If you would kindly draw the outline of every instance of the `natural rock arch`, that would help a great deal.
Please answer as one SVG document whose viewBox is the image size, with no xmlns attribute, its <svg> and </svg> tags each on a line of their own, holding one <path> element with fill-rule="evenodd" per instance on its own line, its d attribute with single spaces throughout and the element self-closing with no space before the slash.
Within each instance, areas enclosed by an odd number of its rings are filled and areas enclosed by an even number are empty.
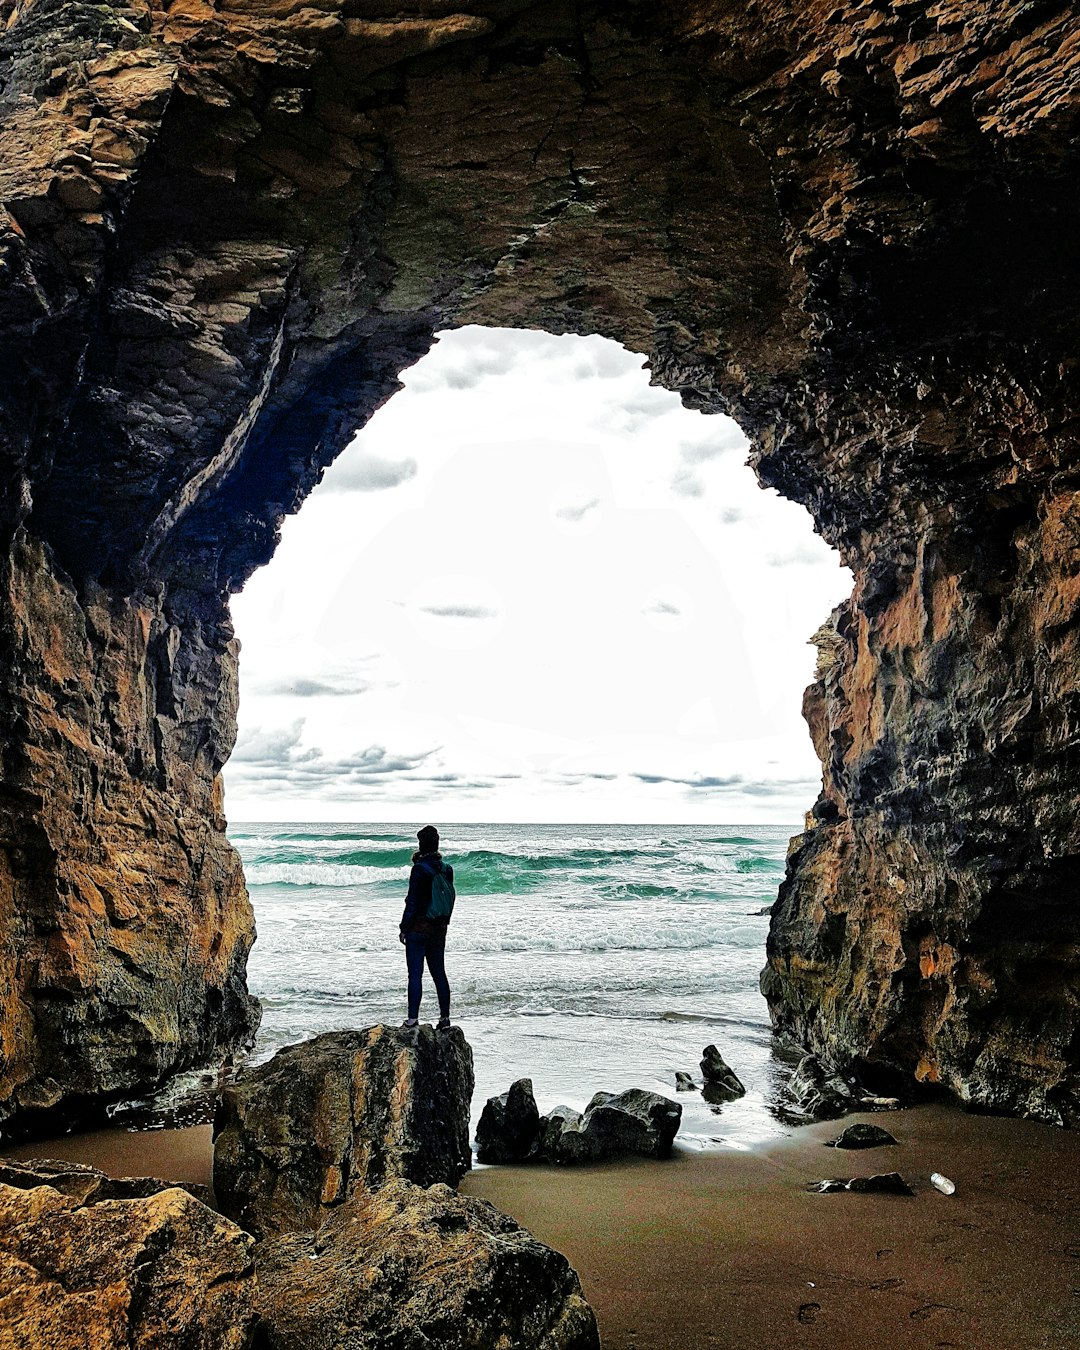
<svg viewBox="0 0 1080 1350">
<path fill-rule="evenodd" d="M 6 747 L 0 813 L 0 1112 L 24 1117 L 131 1089 L 243 1039 L 252 1024 L 243 968 L 254 930 L 238 861 L 225 840 L 218 775 L 234 740 L 236 663 L 227 598 L 272 553 L 278 524 L 441 328 L 472 321 L 607 335 L 649 356 L 654 379 L 702 410 L 731 412 L 751 436 L 759 477 L 805 505 L 857 576 L 854 596 L 819 634 L 820 670 L 805 707 L 824 772 L 823 792 L 794 848 L 771 933 L 765 985 L 779 1028 L 839 1060 L 944 1084 L 975 1103 L 1073 1123 L 1079 1116 L 1077 616 L 1080 515 L 1076 504 L 1077 106 L 1067 65 L 1080 37 L 1071 11 L 1051 4 L 757 3 L 484 0 L 463 13 L 441 0 L 387 9 L 368 0 L 176 0 L 167 7 L 0 0 L 9 28 L 0 42 L 0 416 L 5 603 L 0 695 Z"/>
</svg>

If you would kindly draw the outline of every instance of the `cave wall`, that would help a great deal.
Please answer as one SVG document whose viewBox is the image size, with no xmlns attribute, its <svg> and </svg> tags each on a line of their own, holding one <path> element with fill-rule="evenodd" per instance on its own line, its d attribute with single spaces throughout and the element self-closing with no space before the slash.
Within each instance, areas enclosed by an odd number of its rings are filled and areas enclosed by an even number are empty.
<svg viewBox="0 0 1080 1350">
<path fill-rule="evenodd" d="M 227 599 L 273 551 L 280 522 L 443 327 L 482 322 L 607 335 L 648 356 L 653 378 L 702 411 L 731 413 L 749 433 L 759 478 L 806 506 L 857 577 L 853 597 L 818 634 L 821 662 L 805 708 L 824 773 L 823 792 L 790 856 L 762 979 L 779 1030 L 866 1074 L 938 1082 L 977 1104 L 1073 1123 L 1080 1112 L 1074 615 L 1080 543 L 1075 488 L 1078 27 L 1068 7 L 1039 3 L 538 3 L 486 0 L 463 12 L 438 0 L 386 9 L 368 0 L 174 0 L 168 7 L 0 0 L 0 444 L 0 528 L 5 584 L 0 699 L 5 734 L 0 846 L 5 980 L 0 1029 L 0 1114 L 87 1104 L 244 1042 L 254 1022 L 242 971 L 254 930 L 238 862 L 225 839 L 219 775 L 235 732 L 236 651 Z"/>
</svg>

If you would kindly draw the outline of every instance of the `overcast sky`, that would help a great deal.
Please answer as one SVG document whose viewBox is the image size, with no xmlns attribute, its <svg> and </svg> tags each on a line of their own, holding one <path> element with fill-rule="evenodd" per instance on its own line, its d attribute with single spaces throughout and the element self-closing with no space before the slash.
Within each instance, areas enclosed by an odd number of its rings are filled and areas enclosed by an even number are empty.
<svg viewBox="0 0 1080 1350">
<path fill-rule="evenodd" d="M 331 468 L 298 515 L 286 521 L 277 554 L 232 602 L 241 649 L 240 739 L 225 772 L 230 820 L 798 823 L 816 796 L 821 776 L 798 708 L 815 659 L 807 639 L 852 586 L 835 555 L 814 533 L 806 511 L 760 488 L 746 464 L 747 443 L 733 421 L 684 410 L 675 394 L 651 387 L 641 358 L 606 340 L 468 327 L 445 335 Z"/>
</svg>

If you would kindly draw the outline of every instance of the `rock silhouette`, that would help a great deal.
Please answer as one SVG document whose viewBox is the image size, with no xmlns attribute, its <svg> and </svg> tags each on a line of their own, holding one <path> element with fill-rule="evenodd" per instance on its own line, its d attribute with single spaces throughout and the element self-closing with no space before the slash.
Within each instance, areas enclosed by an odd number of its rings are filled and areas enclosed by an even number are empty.
<svg viewBox="0 0 1080 1350">
<path fill-rule="evenodd" d="M 481 1115 L 476 1135 L 478 1161 L 488 1163 L 505 1163 L 525 1160 L 537 1150 L 540 1133 L 540 1119 L 533 1092 L 531 1079 L 517 1080 L 506 1093 L 488 1100 Z"/>
<path fill-rule="evenodd" d="M 734 1072 L 726 1063 L 715 1045 L 709 1045 L 704 1049 L 700 1067 L 704 1081 L 703 1094 L 705 1100 L 718 1105 L 745 1096 L 746 1088 Z"/>
</svg>

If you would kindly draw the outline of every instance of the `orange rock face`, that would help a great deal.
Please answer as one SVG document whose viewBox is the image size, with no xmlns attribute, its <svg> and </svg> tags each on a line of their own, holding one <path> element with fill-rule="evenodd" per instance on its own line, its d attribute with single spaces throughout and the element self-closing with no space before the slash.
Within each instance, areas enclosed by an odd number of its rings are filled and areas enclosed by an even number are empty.
<svg viewBox="0 0 1080 1350">
<path fill-rule="evenodd" d="M 171 1072 L 205 1061 L 253 1036 L 258 1009 L 245 990 L 245 962 L 255 932 L 239 859 L 225 839 L 220 794 L 223 725 L 230 733 L 235 706 L 235 666 L 227 649 L 206 663 L 206 680 L 191 681 L 192 659 L 207 661 L 195 635 L 172 627 L 158 606 L 128 602 L 90 585 L 79 596 L 66 578 L 58 577 L 41 545 L 24 535 L 14 543 L 5 577 L 5 629 L 15 656 L 5 690 L 20 737 L 6 748 L 3 819 L 7 847 L 0 851 L 0 903 L 5 923 L 0 958 L 0 1043 L 3 1047 L 0 1112 L 21 1115 L 24 1125 L 51 1124 L 43 1113 L 68 1113 L 119 1093 L 143 1091 Z"/>
<path fill-rule="evenodd" d="M 796 840 L 770 943 L 767 991 L 779 1029 L 866 1073 L 937 1081 L 983 1106 L 1076 1120 L 1078 995 L 1075 470 L 1077 259 L 1077 21 L 1071 9 L 1028 3 L 657 3 L 402 5 L 179 0 L 168 8 L 6 0 L 0 50 L 0 536 L 6 592 L 0 694 L 6 748 L 0 872 L 4 982 L 0 1097 L 14 1113 L 102 1096 L 243 1039 L 251 1021 L 241 973 L 252 930 L 236 861 L 224 840 L 217 775 L 232 746 L 235 680 L 228 597 L 272 553 L 279 524 L 441 328 L 476 321 L 608 335 L 649 356 L 654 379 L 702 410 L 731 412 L 749 432 L 760 479 L 806 505 L 857 576 L 855 594 L 820 635 L 823 667 L 805 703 L 825 781 L 807 833 Z"/>
</svg>

